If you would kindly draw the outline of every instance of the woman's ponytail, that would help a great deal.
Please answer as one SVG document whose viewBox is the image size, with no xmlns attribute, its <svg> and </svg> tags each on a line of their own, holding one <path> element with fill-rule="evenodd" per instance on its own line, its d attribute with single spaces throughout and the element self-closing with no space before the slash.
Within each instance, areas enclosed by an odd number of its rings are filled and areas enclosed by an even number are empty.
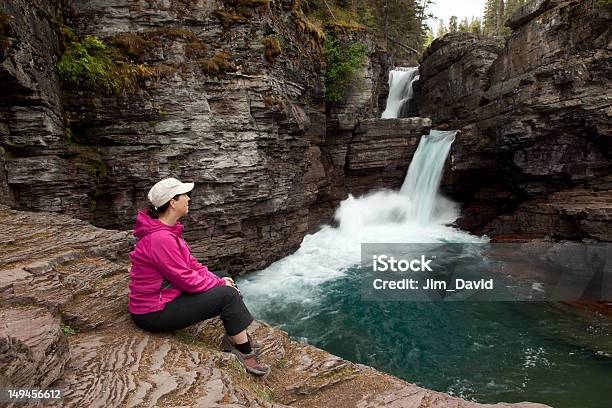
<svg viewBox="0 0 612 408">
<path fill-rule="evenodd" d="M 148 215 L 152 218 L 157 219 L 159 218 L 160 212 L 156 207 L 151 204 L 150 204 L 146 211 L 147 215 Z"/>
<path fill-rule="evenodd" d="M 158 219 L 160 215 L 164 213 L 168 208 L 170 205 L 170 201 L 159 207 L 156 207 L 152 204 L 151 203 L 146 211 L 146 212 L 151 218 Z M 177 200 L 180 196 L 182 194 L 178 194 L 173 197 L 174 200 Z"/>
</svg>

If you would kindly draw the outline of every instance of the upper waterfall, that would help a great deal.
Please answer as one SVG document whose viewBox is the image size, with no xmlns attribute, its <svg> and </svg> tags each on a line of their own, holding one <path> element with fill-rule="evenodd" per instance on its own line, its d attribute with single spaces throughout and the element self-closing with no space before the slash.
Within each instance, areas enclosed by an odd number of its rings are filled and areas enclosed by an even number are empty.
<svg viewBox="0 0 612 408">
<path fill-rule="evenodd" d="M 389 72 L 389 93 L 386 104 L 386 108 L 380 117 L 383 119 L 398 118 L 401 112 L 402 107 L 412 99 L 413 95 L 413 82 L 419 79 L 418 71 L 418 67 L 408 67 L 406 68 L 397 68 Z"/>
</svg>

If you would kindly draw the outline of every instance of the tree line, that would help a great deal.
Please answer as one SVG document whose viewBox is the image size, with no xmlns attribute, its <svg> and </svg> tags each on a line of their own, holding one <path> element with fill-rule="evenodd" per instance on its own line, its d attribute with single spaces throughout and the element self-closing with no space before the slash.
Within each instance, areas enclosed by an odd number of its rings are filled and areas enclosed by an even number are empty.
<svg viewBox="0 0 612 408">
<path fill-rule="evenodd" d="M 486 0 L 482 18 L 478 17 L 473 17 L 468 21 L 467 17 L 463 18 L 459 23 L 457 16 L 451 16 L 447 25 L 444 20 L 439 19 L 435 37 L 440 37 L 450 32 L 471 32 L 479 35 L 496 36 L 501 36 L 510 34 L 510 29 L 504 25 L 505 21 L 511 17 L 517 10 L 527 2 L 527 0 Z M 430 29 L 426 36 L 425 42 L 426 46 L 432 41 L 434 36 Z"/>
<path fill-rule="evenodd" d="M 428 30 L 426 20 L 432 16 L 428 13 L 427 8 L 432 4 L 433 0 L 303 0 L 303 7 L 309 17 L 327 27 L 350 29 L 357 29 L 361 27 L 368 30 L 374 37 L 379 45 L 388 50 L 393 56 L 395 61 L 400 61 L 416 63 L 420 57 Z"/>
</svg>

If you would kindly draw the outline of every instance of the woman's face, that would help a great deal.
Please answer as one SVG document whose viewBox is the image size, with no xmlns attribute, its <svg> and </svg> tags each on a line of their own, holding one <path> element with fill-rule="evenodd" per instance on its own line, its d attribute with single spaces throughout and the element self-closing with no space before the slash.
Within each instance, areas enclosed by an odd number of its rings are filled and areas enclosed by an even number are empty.
<svg viewBox="0 0 612 408">
<path fill-rule="evenodd" d="M 172 199 L 174 205 L 173 207 L 179 216 L 180 218 L 188 213 L 188 204 L 190 200 L 189 196 L 186 194 L 180 194 L 176 199 Z"/>
</svg>

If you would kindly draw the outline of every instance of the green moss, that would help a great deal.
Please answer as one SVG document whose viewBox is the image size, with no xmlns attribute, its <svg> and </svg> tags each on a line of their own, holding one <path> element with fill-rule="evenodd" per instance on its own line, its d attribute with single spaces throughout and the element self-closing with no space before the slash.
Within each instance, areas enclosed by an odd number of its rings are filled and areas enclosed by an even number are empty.
<svg viewBox="0 0 612 408">
<path fill-rule="evenodd" d="M 90 197 L 89 199 L 90 201 L 90 206 L 89 204 L 90 210 L 91 212 L 95 212 L 97 208 L 97 201 L 93 198 Z"/>
<path fill-rule="evenodd" d="M 275 61 L 276 57 L 280 55 L 282 51 L 280 39 L 275 35 L 271 35 L 264 38 L 262 42 L 265 48 L 265 56 L 266 60 L 272 63 Z"/>
<path fill-rule="evenodd" d="M 179 163 L 176 161 L 171 161 L 168 166 L 168 168 L 172 173 L 176 173 L 179 171 L 180 167 Z"/>
<path fill-rule="evenodd" d="M 109 47 L 97 37 L 89 35 L 78 41 L 68 30 L 66 38 L 68 43 L 65 51 L 57 66 L 60 77 L 64 82 L 77 86 L 88 86 L 94 89 L 114 93 L 126 90 L 136 89 L 138 80 L 148 78 L 155 75 L 150 69 L 142 65 L 135 65 L 123 60 L 121 54 L 115 49 Z"/>
<path fill-rule="evenodd" d="M 167 114 L 167 113 L 163 108 L 163 107 L 156 102 L 153 102 L 153 110 L 155 114 L 156 115 L 161 118 L 164 118 Z"/>
<path fill-rule="evenodd" d="M 106 177 L 108 173 L 108 167 L 105 162 L 101 161 L 102 160 L 89 159 L 89 164 L 92 171 L 92 172 L 98 180 L 98 181 Z"/>
<path fill-rule="evenodd" d="M 250 383 L 251 387 L 258 397 L 264 401 L 271 403 L 274 401 L 274 394 L 272 389 L 264 384 Z"/>
<path fill-rule="evenodd" d="M 596 3 L 598 7 L 605 8 L 612 6 L 612 0 L 596 0 Z"/>
<path fill-rule="evenodd" d="M 327 102 L 333 103 L 342 100 L 348 87 L 352 81 L 357 70 L 364 64 L 367 52 L 367 48 L 365 44 L 357 42 L 343 42 L 332 35 L 328 35 L 324 43 L 324 55 L 326 63 L 325 79 L 326 91 L 325 97 Z"/>
<path fill-rule="evenodd" d="M 289 366 L 289 361 L 286 357 L 282 357 L 278 359 L 277 359 L 275 364 L 277 368 L 281 369 L 285 368 Z"/>
<path fill-rule="evenodd" d="M 70 336 L 74 335 L 78 333 L 78 330 L 72 328 L 68 325 L 61 324 L 61 329 L 62 331 L 65 335 Z"/>
<path fill-rule="evenodd" d="M 73 131 L 72 130 L 70 127 L 66 127 L 64 130 L 64 136 L 66 139 L 67 144 L 71 145 L 75 144 Z"/>
<path fill-rule="evenodd" d="M 209 351 L 213 349 L 209 345 L 198 337 L 184 331 L 179 331 L 174 334 L 175 338 L 185 344 Z"/>
</svg>

